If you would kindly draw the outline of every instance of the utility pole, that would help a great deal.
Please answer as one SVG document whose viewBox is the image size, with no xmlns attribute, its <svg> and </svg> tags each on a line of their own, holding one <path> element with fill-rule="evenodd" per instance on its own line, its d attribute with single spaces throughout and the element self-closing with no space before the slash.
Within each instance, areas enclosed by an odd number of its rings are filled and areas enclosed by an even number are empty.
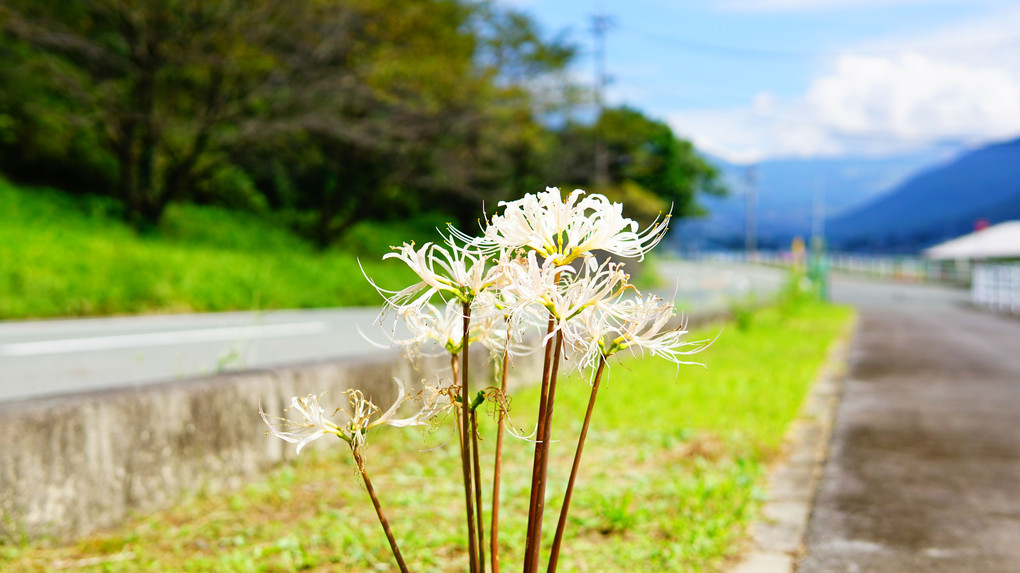
<svg viewBox="0 0 1020 573">
<path fill-rule="evenodd" d="M 606 52 L 605 45 L 605 39 L 606 33 L 611 23 L 610 17 L 602 12 L 592 16 L 592 30 L 594 38 L 594 101 L 597 113 L 596 122 L 602 118 L 605 109 L 604 100 L 604 91 L 608 83 L 605 59 Z M 594 182 L 597 189 L 607 186 L 609 182 L 608 167 L 608 155 L 605 141 L 600 133 L 596 133 L 595 150 L 595 171 Z"/>
<path fill-rule="evenodd" d="M 826 247 L 824 235 L 825 205 L 825 188 L 823 179 L 819 174 L 815 180 L 813 217 L 812 222 L 812 236 L 808 272 L 808 276 L 816 286 L 818 296 L 823 301 L 829 300 L 829 258 L 826 252 Z"/>
<path fill-rule="evenodd" d="M 814 183 L 813 212 L 812 215 L 812 240 L 824 240 L 825 200 L 825 190 L 823 181 L 821 176 L 816 176 Z"/>
<path fill-rule="evenodd" d="M 758 200 L 757 195 L 757 166 L 753 164 L 747 168 L 745 183 L 745 248 L 747 256 L 753 256 L 757 249 Z"/>
</svg>

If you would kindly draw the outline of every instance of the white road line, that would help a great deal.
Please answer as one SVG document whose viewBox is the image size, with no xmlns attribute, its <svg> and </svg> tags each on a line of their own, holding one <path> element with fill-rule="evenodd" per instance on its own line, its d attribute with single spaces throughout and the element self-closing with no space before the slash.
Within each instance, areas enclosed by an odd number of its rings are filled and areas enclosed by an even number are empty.
<svg viewBox="0 0 1020 573">
<path fill-rule="evenodd" d="M 128 348 L 135 348 L 223 341 L 242 341 L 254 339 L 290 337 L 317 334 L 327 331 L 330 326 L 324 322 L 301 322 L 269 325 L 258 325 L 138 334 L 28 342 L 0 345 L 0 356 L 30 356 Z"/>
</svg>

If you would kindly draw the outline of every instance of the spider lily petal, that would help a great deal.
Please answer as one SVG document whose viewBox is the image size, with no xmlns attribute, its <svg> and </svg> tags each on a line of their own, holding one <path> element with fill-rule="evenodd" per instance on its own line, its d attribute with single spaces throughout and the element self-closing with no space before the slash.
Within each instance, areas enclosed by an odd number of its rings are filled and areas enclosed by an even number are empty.
<svg viewBox="0 0 1020 573">
<path fill-rule="evenodd" d="M 405 427 L 425 424 L 425 422 L 420 418 L 423 410 L 411 417 L 400 419 L 393 419 L 399 407 L 408 399 L 405 382 L 398 378 L 393 378 L 398 387 L 398 396 L 389 409 L 375 420 L 369 423 L 364 429 L 371 428 L 380 425 L 387 425 L 397 427 Z"/>
<path fill-rule="evenodd" d="M 298 420 L 292 420 L 285 418 L 275 418 L 275 424 L 264 411 L 260 403 L 259 411 L 264 421 L 270 428 L 269 433 L 287 442 L 297 444 L 297 454 L 307 444 L 328 434 L 334 434 L 346 441 L 350 441 L 349 436 L 338 426 L 328 420 L 323 409 L 319 404 L 319 395 L 312 394 L 304 397 L 292 397 L 290 410 L 295 410 L 302 418 Z"/>
<path fill-rule="evenodd" d="M 288 442 L 297 444 L 297 454 L 307 444 L 325 435 L 333 434 L 357 448 L 364 444 L 367 430 L 380 425 L 402 427 L 425 424 L 426 420 L 423 416 L 424 409 L 414 416 L 402 419 L 394 419 L 397 410 L 408 398 L 405 384 L 399 379 L 393 378 L 398 387 L 398 397 L 386 412 L 373 419 L 379 408 L 364 396 L 361 390 L 347 390 L 350 409 L 337 409 L 335 413 L 343 414 L 349 420 L 343 425 L 332 422 L 319 403 L 320 395 L 310 395 L 303 397 L 293 397 L 291 407 L 287 410 L 292 410 L 300 414 L 300 419 L 275 418 L 275 422 L 265 413 L 260 404 L 260 414 L 270 429 L 269 433 Z"/>
<path fill-rule="evenodd" d="M 657 220 L 643 232 L 638 232 L 638 223 L 622 215 L 622 204 L 610 202 L 604 195 L 594 194 L 582 198 L 584 191 L 575 189 L 564 200 L 559 189 L 550 187 L 544 192 L 529 194 L 519 200 L 499 203 L 504 209 L 503 214 L 493 216 L 486 230 L 484 239 L 478 244 L 497 245 L 506 249 L 528 248 L 547 258 L 553 258 L 563 265 L 594 250 L 601 250 L 624 257 L 642 257 L 660 241 L 668 227 L 669 215 Z"/>
</svg>

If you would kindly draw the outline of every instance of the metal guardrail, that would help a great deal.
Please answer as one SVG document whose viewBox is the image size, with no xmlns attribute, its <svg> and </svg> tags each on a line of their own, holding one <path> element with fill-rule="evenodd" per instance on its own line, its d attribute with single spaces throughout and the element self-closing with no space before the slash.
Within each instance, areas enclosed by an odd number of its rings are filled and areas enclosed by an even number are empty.
<svg viewBox="0 0 1020 573">
<path fill-rule="evenodd" d="M 979 264 L 974 267 L 971 291 L 972 302 L 977 306 L 1003 313 L 1020 314 L 1020 264 Z"/>
<path fill-rule="evenodd" d="M 914 282 L 924 282 L 965 286 L 970 285 L 972 276 L 971 266 L 965 262 L 961 264 L 954 261 L 934 261 L 912 256 L 887 256 L 832 253 L 827 253 L 825 263 L 829 270 L 842 273 Z M 704 261 L 754 263 L 785 267 L 792 266 L 796 262 L 803 265 L 803 258 L 799 261 L 792 251 L 760 251 L 753 253 L 738 251 L 684 254 L 685 258 Z"/>
</svg>

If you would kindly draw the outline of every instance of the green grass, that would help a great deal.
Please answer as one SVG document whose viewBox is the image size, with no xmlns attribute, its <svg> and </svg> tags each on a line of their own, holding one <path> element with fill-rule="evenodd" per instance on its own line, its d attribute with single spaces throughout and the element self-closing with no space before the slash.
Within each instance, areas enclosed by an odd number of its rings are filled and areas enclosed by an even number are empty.
<svg viewBox="0 0 1020 573">
<path fill-rule="evenodd" d="M 615 363 L 603 389 L 588 440 L 561 560 L 560 571 L 719 571 L 733 560 L 761 501 L 764 474 L 833 341 L 845 332 L 853 313 L 846 308 L 801 302 L 760 310 L 744 331 L 728 325 L 714 345 L 698 357 L 708 367 L 686 366 L 680 369 L 658 360 Z M 50 547 L 45 543 L 0 546 L 0 569 L 13 572 L 45 571 L 72 566 L 81 571 L 127 572 L 142 571 L 396 571 L 368 498 L 342 445 L 313 450 L 239 491 L 200 495 L 180 505 L 70 545 Z M 411 571 L 463 571 L 467 569 L 462 529 L 462 493 L 455 443 L 435 448 L 452 438 L 448 428 L 424 435 L 387 429 L 369 436 L 368 468 Z M 545 530 L 547 546 L 552 533 L 589 389 L 584 381 L 564 379 L 558 391 Z M 504 571 L 520 567 L 526 518 L 531 445 L 511 439 L 506 444 L 501 536 Z M 513 412 L 516 425 L 531 427 L 537 390 L 531 387 L 514 395 Z M 483 460 L 491 460 L 492 439 L 482 441 Z M 695 337 L 714 337 L 719 326 L 695 333 Z"/>
<path fill-rule="evenodd" d="M 20 188 L 0 179 L 0 319 L 230 310 L 378 305 L 380 298 L 362 277 L 355 257 L 360 255 L 367 272 L 384 286 L 408 285 L 415 277 L 398 263 L 380 261 L 384 242 L 395 244 L 421 236 L 421 230 L 374 224 L 358 225 L 347 242 L 327 252 L 318 252 L 279 223 L 262 216 L 191 205 L 172 205 L 159 229 L 147 234 L 137 234 L 117 217 L 117 203 L 101 198 L 74 198 L 50 189 Z"/>
</svg>

